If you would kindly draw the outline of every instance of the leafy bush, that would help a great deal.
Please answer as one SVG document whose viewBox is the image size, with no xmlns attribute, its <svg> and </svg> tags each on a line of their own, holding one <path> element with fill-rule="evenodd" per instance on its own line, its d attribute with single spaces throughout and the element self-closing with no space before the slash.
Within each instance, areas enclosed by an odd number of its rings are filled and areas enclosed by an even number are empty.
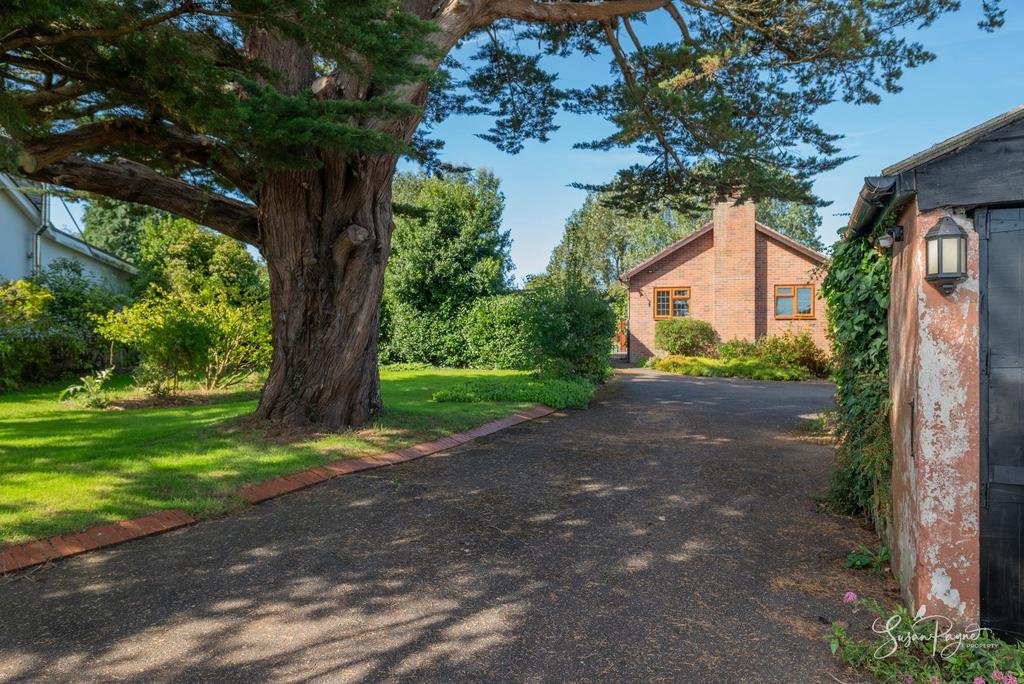
<svg viewBox="0 0 1024 684">
<path fill-rule="evenodd" d="M 478 299 L 470 309 L 464 320 L 464 331 L 468 356 L 471 365 L 482 368 L 521 369 L 531 368 L 535 365 L 536 353 L 532 346 L 530 337 L 525 329 L 528 302 L 521 292 Z"/>
<path fill-rule="evenodd" d="M 579 377 L 595 381 L 605 379 L 610 373 L 609 358 L 611 339 L 615 331 L 616 319 L 611 307 L 598 290 L 581 286 L 559 284 L 546 280 L 527 290 L 526 331 L 536 355 L 539 367 L 547 373 L 564 377 Z"/>
<path fill-rule="evenodd" d="M 759 348 L 756 342 L 745 339 L 734 339 L 730 341 L 722 343 L 717 347 L 718 357 L 725 359 L 731 359 L 745 357 L 753 357 L 758 356 Z"/>
<path fill-rule="evenodd" d="M 112 375 L 114 367 L 110 367 L 91 375 L 87 375 L 80 378 L 80 384 L 71 385 L 61 392 L 58 401 L 71 400 L 85 408 L 102 408 L 107 405 L 107 401 L 103 394 L 104 387 Z"/>
<path fill-rule="evenodd" d="M 26 382 L 37 382 L 58 378 L 71 372 L 91 369 L 107 363 L 109 351 L 103 340 L 93 332 L 91 316 L 111 310 L 127 300 L 124 296 L 85 275 L 81 265 L 69 259 L 57 259 L 39 277 L 31 281 L 17 281 L 0 285 L 0 389 L 10 389 Z"/>
<path fill-rule="evenodd" d="M 729 359 L 720 359 L 704 357 L 672 355 L 659 359 L 654 359 L 648 366 L 665 372 L 702 377 L 737 377 L 761 380 L 796 381 L 809 379 L 809 373 L 801 367 L 773 366 L 756 357 L 737 357 Z"/>
<path fill-rule="evenodd" d="M 799 367 L 806 369 L 810 374 L 816 377 L 826 377 L 830 371 L 829 356 L 815 344 L 810 334 L 805 332 L 797 334 L 787 331 L 781 335 L 761 337 L 756 344 L 756 356 L 769 365 Z"/>
<path fill-rule="evenodd" d="M 269 364 L 271 352 L 269 312 L 265 304 L 231 305 L 222 294 L 208 292 L 164 291 L 154 285 L 146 297 L 119 312 L 112 312 L 99 319 L 97 329 L 108 340 L 134 347 L 141 354 L 142 362 L 137 373 L 137 380 L 156 395 L 174 391 L 182 379 L 201 380 L 206 389 L 229 387 Z"/>
<path fill-rule="evenodd" d="M 560 378 L 536 375 L 522 375 L 500 378 L 484 378 L 471 380 L 434 393 L 432 400 L 439 402 L 458 402 L 471 403 L 497 401 L 527 402 L 542 403 L 555 408 L 585 408 L 589 403 L 594 393 L 594 384 L 580 378 Z"/>
<path fill-rule="evenodd" d="M 847 664 L 871 673 L 880 682 L 941 683 L 963 683 L 1006 684 L 1024 679 L 1024 648 L 995 639 L 987 629 L 972 633 L 964 629 L 964 639 L 954 640 L 957 630 L 940 619 L 913 616 L 902 606 L 891 612 L 875 600 L 858 598 L 851 592 L 843 599 L 858 609 L 865 609 L 874 616 L 878 634 L 874 640 L 856 640 L 850 637 L 843 625 L 834 622 L 829 637 L 831 651 Z M 951 627 L 951 634 L 944 633 L 947 627 Z"/>
<path fill-rule="evenodd" d="M 655 347 L 672 355 L 695 356 L 710 356 L 714 355 L 720 340 L 718 335 L 710 323 L 698 319 L 686 318 L 659 320 L 655 327 Z"/>
</svg>

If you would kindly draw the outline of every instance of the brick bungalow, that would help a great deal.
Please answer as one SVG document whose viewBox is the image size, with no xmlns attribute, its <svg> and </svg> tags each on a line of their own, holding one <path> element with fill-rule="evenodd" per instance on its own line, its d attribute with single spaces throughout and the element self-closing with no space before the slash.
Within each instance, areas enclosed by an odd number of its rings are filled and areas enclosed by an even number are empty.
<svg viewBox="0 0 1024 684">
<path fill-rule="evenodd" d="M 889 374 L 893 443 L 891 528 L 885 530 L 893 555 L 893 568 L 909 606 L 964 623 L 979 623 L 1009 638 L 1024 640 L 1024 106 L 1020 106 L 882 170 L 882 176 L 867 178 L 851 216 L 847 240 L 874 239 L 877 248 L 893 250 L 889 317 Z M 879 236 L 887 216 L 894 225 Z"/>
<path fill-rule="evenodd" d="M 751 202 L 738 203 L 729 200 L 720 202 L 714 207 L 712 221 L 622 275 L 620 279 L 628 285 L 629 359 L 633 361 L 654 356 L 655 323 L 660 320 L 686 316 L 710 322 L 723 340 L 742 339 L 751 340 L 788 331 L 810 333 L 819 346 L 827 349 L 825 305 L 819 294 L 819 286 L 824 274 L 825 256 L 800 244 L 755 220 L 755 204 Z"/>
</svg>

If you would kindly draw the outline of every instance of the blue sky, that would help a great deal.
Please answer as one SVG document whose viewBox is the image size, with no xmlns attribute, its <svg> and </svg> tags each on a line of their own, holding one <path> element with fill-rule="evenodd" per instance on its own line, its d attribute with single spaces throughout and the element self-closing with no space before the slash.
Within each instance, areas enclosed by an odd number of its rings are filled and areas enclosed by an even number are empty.
<svg viewBox="0 0 1024 684">
<path fill-rule="evenodd" d="M 990 35 L 974 27 L 980 16 L 980 0 L 965 0 L 962 11 L 945 17 L 927 30 L 913 32 L 913 36 L 938 56 L 935 61 L 907 73 L 902 81 L 903 92 L 885 97 L 879 106 L 856 106 L 837 103 L 820 110 L 817 120 L 829 131 L 846 135 L 841 144 L 844 154 L 857 157 L 839 168 L 816 178 L 815 193 L 833 204 L 821 210 L 825 242 L 833 242 L 846 217 L 835 215 L 850 211 L 865 175 L 877 175 L 883 167 L 1024 102 L 1024 74 L 1021 44 L 1024 39 L 1024 9 L 1017 0 L 1006 0 L 1006 26 Z M 443 158 L 451 162 L 490 169 L 500 177 L 506 200 L 505 225 L 511 231 L 517 278 L 544 271 L 552 248 L 559 242 L 567 216 L 583 202 L 584 192 L 567 186 L 573 182 L 600 182 L 609 179 L 618 169 L 636 159 L 628 151 L 604 152 L 572 149 L 575 142 L 592 140 L 608 132 L 607 124 L 598 118 L 561 115 L 557 122 L 562 126 L 547 143 L 529 142 L 521 153 L 510 157 L 474 135 L 491 126 L 486 118 L 452 117 L 434 133 L 446 142 Z M 608 58 L 591 59 L 575 58 L 553 64 L 563 78 L 559 86 L 579 86 L 608 77 Z M 62 208 L 53 207 L 53 221 L 75 230 Z M 656 36 L 661 29 L 653 22 L 647 30 Z M 399 168 L 412 168 L 404 162 Z"/>
</svg>

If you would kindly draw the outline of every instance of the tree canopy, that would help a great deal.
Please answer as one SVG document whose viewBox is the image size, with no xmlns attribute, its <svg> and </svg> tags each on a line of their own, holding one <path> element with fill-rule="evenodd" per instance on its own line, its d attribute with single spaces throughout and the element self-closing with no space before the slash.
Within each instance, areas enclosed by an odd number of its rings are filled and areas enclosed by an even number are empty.
<svg viewBox="0 0 1024 684">
<path fill-rule="evenodd" d="M 455 310 L 469 305 L 477 298 L 507 291 L 513 266 L 510 254 L 511 240 L 509 231 L 502 228 L 502 216 L 505 200 L 499 189 L 499 180 L 490 172 L 481 170 L 473 173 L 448 174 L 438 177 L 421 174 L 401 174 L 396 177 L 393 188 L 395 204 L 406 210 L 396 218 L 396 226 L 392 241 L 392 253 L 386 275 L 386 288 L 396 299 L 421 311 Z"/>
<path fill-rule="evenodd" d="M 620 198 L 645 204 L 669 198 L 678 204 L 743 185 L 751 194 L 808 199 L 808 178 L 843 161 L 833 136 L 811 120 L 816 109 L 830 101 L 877 102 L 882 93 L 898 91 L 902 72 L 933 58 L 926 49 L 896 32 L 903 27 L 928 25 L 960 4 L 952 0 L 772 0 L 768 1 L 624 0 L 593 2 L 370 0 L 120 0 L 116 2 L 70 1 L 7 3 L 0 12 L 0 125 L 7 164 L 35 178 L 155 206 L 209 225 L 257 245 L 255 201 L 268 170 L 322 165 L 317 149 L 373 153 L 409 152 L 427 87 L 431 90 L 414 154 L 436 162 L 437 143 L 426 139 L 430 127 L 454 112 L 488 115 L 494 123 L 482 136 L 508 152 L 519 151 L 527 139 L 547 139 L 559 110 L 604 115 L 616 128 L 607 138 L 579 143 L 592 149 L 636 148 L 650 160 L 624 169 L 606 188 Z M 610 53 L 617 75 L 581 88 L 559 87 L 555 63 L 570 54 L 598 55 Z M 677 39 L 645 43 L 641 22 L 655 20 L 678 27 Z M 989 30 L 1001 24 L 1003 9 L 989 0 L 981 26 Z M 301 47 L 301 59 L 288 61 L 274 46 L 281 42 Z M 458 62 L 450 52 L 470 39 L 480 47 Z"/>
</svg>

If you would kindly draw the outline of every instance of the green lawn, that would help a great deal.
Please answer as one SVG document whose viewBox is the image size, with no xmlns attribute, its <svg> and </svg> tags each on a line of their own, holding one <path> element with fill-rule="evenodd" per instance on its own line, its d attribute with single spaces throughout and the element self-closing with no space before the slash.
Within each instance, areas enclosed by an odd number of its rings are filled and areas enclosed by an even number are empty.
<svg viewBox="0 0 1024 684">
<path fill-rule="evenodd" d="M 198 516 L 212 515 L 243 505 L 232 493 L 242 484 L 257 482 L 338 459 L 385 452 L 460 431 L 532 405 L 527 402 L 442 403 L 430 400 L 433 394 L 468 381 L 499 381 L 520 373 L 512 371 L 428 369 L 381 371 L 385 412 L 373 425 L 361 430 L 293 443 L 270 441 L 239 419 L 256 408 L 256 392 L 251 388 L 210 397 L 207 403 L 188 406 L 95 410 L 78 408 L 56 400 L 63 384 L 0 395 L 0 544 L 14 543 L 80 529 L 100 523 L 140 516 L 160 509 L 179 508 Z M 121 378 L 119 387 L 111 395 L 124 400 L 141 396 Z"/>
</svg>

